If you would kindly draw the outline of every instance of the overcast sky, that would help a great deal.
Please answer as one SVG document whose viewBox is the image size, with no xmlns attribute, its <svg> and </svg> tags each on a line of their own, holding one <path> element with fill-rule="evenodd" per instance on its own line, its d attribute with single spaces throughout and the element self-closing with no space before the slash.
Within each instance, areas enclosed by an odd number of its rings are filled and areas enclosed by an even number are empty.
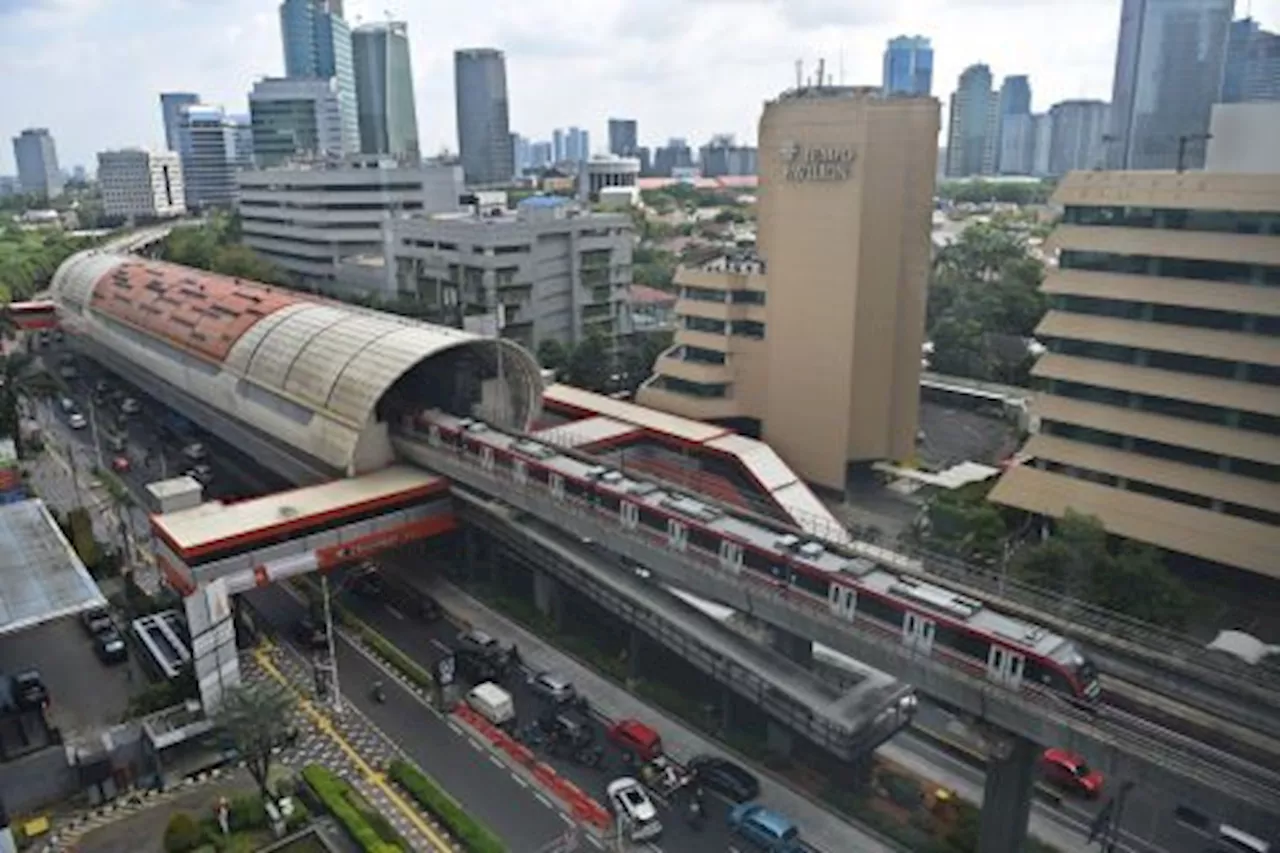
<svg viewBox="0 0 1280 853">
<path fill-rule="evenodd" d="M 552 127 L 577 125 L 590 130 L 593 150 L 606 146 L 605 123 L 609 116 L 636 118 L 642 144 L 658 144 L 673 136 L 685 136 L 696 146 L 719 131 L 753 142 L 762 102 L 794 82 L 796 59 L 804 59 L 807 75 L 824 56 L 830 73 L 850 83 L 879 84 L 885 39 L 902 33 L 930 36 L 935 48 L 934 93 L 945 103 L 962 68 L 986 61 L 996 76 L 1029 73 L 1037 112 L 1064 98 L 1109 98 L 1121 0 L 563 0 L 346 0 L 346 18 L 353 23 L 391 16 L 408 21 L 423 151 L 456 150 L 451 51 L 458 47 L 491 46 L 506 51 L 512 129 L 534 139 L 547 138 Z M 96 152 L 106 148 L 163 144 L 158 93 L 186 89 L 242 113 L 254 79 L 283 72 L 276 0 L 0 0 L 0 174 L 14 173 L 11 138 L 26 126 L 48 126 L 56 140 L 61 165 L 94 167 Z M 1252 14 L 1270 29 L 1280 25 L 1280 0 L 1252 0 Z"/>
</svg>

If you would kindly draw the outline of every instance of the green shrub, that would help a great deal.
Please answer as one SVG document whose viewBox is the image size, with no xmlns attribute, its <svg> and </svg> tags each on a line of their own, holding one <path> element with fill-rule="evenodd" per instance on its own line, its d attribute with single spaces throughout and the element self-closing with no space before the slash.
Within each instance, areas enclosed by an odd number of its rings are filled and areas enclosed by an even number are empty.
<svg viewBox="0 0 1280 853">
<path fill-rule="evenodd" d="M 317 797 L 334 816 L 364 853 L 405 853 L 406 847 L 399 839 L 389 840 L 381 836 L 368 820 L 368 814 L 372 811 L 346 781 L 322 766 L 313 764 L 303 768 L 302 776 Z M 364 809 L 357 805 L 357 801 L 363 804 Z"/>
<path fill-rule="evenodd" d="M 191 815 L 184 812 L 179 812 L 171 817 L 165 831 L 164 838 L 164 846 L 167 853 L 185 853 L 201 843 L 203 834 L 200 824 Z"/>
<path fill-rule="evenodd" d="M 246 795 L 236 797 L 231 800 L 229 808 L 228 821 L 232 831 L 241 831 L 266 827 L 268 823 L 266 811 L 260 795 Z"/>
<path fill-rule="evenodd" d="M 390 765 L 389 776 L 412 795 L 417 802 L 437 817 L 454 837 L 471 853 L 503 853 L 508 849 L 490 830 L 470 815 L 431 778 L 408 762 L 397 760 Z"/>
</svg>

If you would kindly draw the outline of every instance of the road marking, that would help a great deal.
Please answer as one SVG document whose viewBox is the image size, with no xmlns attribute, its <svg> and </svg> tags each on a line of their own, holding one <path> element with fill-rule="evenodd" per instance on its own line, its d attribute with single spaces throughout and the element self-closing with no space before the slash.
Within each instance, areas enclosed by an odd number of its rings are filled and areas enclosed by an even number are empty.
<svg viewBox="0 0 1280 853">
<path fill-rule="evenodd" d="M 336 743 L 368 781 L 380 790 L 388 799 L 428 840 L 438 850 L 447 853 L 453 849 L 426 820 L 422 818 L 386 780 L 385 776 L 374 769 L 336 729 L 330 720 L 313 705 L 284 675 L 270 658 L 265 649 L 259 648 L 254 653 L 259 663 L 267 673 L 297 696 L 302 708 L 321 732 Z"/>
<path fill-rule="evenodd" d="M 539 791 L 533 791 L 535 798 L 545 806 L 550 809 L 556 810 L 548 798 Z"/>
<path fill-rule="evenodd" d="M 576 828 L 576 823 L 567 815 L 562 812 L 559 812 L 559 816 L 572 828 Z"/>
<path fill-rule="evenodd" d="M 406 617 L 403 613 L 389 604 L 385 604 L 385 608 L 388 613 L 398 620 L 405 621 Z"/>
<path fill-rule="evenodd" d="M 590 843 L 599 849 L 604 851 L 604 846 L 602 842 L 594 836 L 588 835 L 587 838 Z"/>
<path fill-rule="evenodd" d="M 521 786 L 525 788 L 529 788 L 529 783 L 516 773 L 510 773 L 512 779 L 518 783 Z"/>
<path fill-rule="evenodd" d="M 438 650 L 447 653 L 452 653 L 453 649 L 449 646 L 436 638 L 432 637 L 430 641 Z"/>
<path fill-rule="evenodd" d="M 447 723 L 448 727 L 456 734 L 460 736 L 465 736 L 465 734 L 461 728 L 457 724 L 450 720 Z"/>
<path fill-rule="evenodd" d="M 495 756 L 491 754 L 487 757 L 489 757 L 490 762 L 501 769 L 506 770 L 506 765 Z"/>
<path fill-rule="evenodd" d="M 479 752 L 483 752 L 484 751 L 480 744 L 476 741 L 468 738 L 467 743 L 474 749 Z"/>
</svg>

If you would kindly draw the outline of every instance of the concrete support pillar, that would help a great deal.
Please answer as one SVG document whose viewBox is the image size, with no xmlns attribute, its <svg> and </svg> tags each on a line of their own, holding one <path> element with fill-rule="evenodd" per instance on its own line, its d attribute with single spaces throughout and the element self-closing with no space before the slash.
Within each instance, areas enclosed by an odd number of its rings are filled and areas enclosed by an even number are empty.
<svg viewBox="0 0 1280 853">
<path fill-rule="evenodd" d="M 813 662 L 813 644 L 812 640 L 773 625 L 771 631 L 772 645 L 775 650 L 790 660 L 806 668 L 812 668 Z"/>
<path fill-rule="evenodd" d="M 225 691 L 238 686 L 241 680 L 235 638 L 235 626 L 225 582 L 220 580 L 209 584 L 203 584 L 184 599 L 184 607 L 192 639 L 193 668 L 199 689 L 202 706 L 206 713 L 212 714 L 221 706 Z"/>
<path fill-rule="evenodd" d="M 632 628 L 629 633 L 629 642 L 627 650 L 627 677 L 632 680 L 640 678 L 639 668 L 644 637 L 639 630 Z"/>
<path fill-rule="evenodd" d="M 983 805 L 980 822 L 979 853 L 1006 853 L 1023 849 L 1026 841 L 1033 790 L 1037 745 L 1030 740 L 1003 733 L 992 742 L 987 766 Z"/>
<path fill-rule="evenodd" d="M 561 625 L 563 611 L 562 598 L 562 593 L 557 581 L 550 575 L 536 570 L 533 574 L 534 596 L 534 602 L 537 609 L 541 614 L 550 618 L 558 629 Z"/>
<path fill-rule="evenodd" d="M 766 723 L 766 743 L 769 750 L 781 756 L 790 756 L 794 745 L 794 735 L 788 728 L 770 718 Z"/>
</svg>

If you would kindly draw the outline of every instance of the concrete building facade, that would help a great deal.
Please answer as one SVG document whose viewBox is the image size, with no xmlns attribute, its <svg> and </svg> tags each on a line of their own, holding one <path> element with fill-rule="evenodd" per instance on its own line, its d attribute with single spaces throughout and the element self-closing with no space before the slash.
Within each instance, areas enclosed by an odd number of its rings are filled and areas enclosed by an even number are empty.
<svg viewBox="0 0 1280 853">
<path fill-rule="evenodd" d="M 720 422 L 762 437 L 808 481 L 843 492 L 850 463 L 908 459 L 914 454 L 926 285 L 931 253 L 931 218 L 940 115 L 938 102 L 932 98 L 882 97 L 878 88 L 824 87 L 792 91 L 767 104 L 760 123 L 758 253 L 728 256 L 699 267 L 678 269 L 677 337 L 637 396 L 639 403 L 691 418 Z"/>
<path fill-rule="evenodd" d="M 51 199 L 59 197 L 63 193 L 64 180 L 59 167 L 54 139 L 46 128 L 28 128 L 13 138 L 13 147 L 19 182 L 23 192 Z"/>
<path fill-rule="evenodd" d="M 299 157 L 340 156 L 344 150 L 341 111 L 336 82 L 333 78 L 267 78 L 257 82 L 249 96 L 250 120 L 255 165 L 260 168 L 272 167 Z"/>
<path fill-rule="evenodd" d="M 178 92 L 161 93 L 160 98 L 166 146 L 167 150 L 177 152 L 182 151 L 182 146 L 179 136 L 182 123 L 182 112 L 185 107 L 200 103 L 200 96 L 194 93 Z"/>
<path fill-rule="evenodd" d="M 243 242 L 305 284 L 325 290 L 333 281 L 339 258 L 382 251 L 384 222 L 396 216 L 457 210 L 463 188 L 460 167 L 450 165 L 408 167 L 391 158 L 358 156 L 245 171 L 238 175 Z"/>
<path fill-rule="evenodd" d="M 636 155 L 638 148 L 637 122 L 633 119 L 622 119 L 610 118 L 607 125 L 608 129 L 609 153 L 619 156 L 631 157 Z"/>
<path fill-rule="evenodd" d="M 404 22 L 388 21 L 360 25 L 352 33 L 353 59 L 362 153 L 389 155 L 414 164 L 421 158 L 407 26 Z"/>
<path fill-rule="evenodd" d="M 488 48 L 456 50 L 454 57 L 456 112 L 460 156 L 468 185 L 500 184 L 511 180 L 514 161 L 511 145 L 505 57 L 502 51 Z"/>
<path fill-rule="evenodd" d="M 522 201 L 515 211 L 482 211 L 396 219 L 387 226 L 401 294 L 425 301 L 439 322 L 466 327 L 487 316 L 489 325 L 533 351 L 546 339 L 576 345 L 594 331 L 610 337 L 629 330 L 625 300 L 631 279 L 633 228 L 628 214 L 587 212 L 565 198 L 536 196 Z"/>
<path fill-rule="evenodd" d="M 1106 102 L 1097 100 L 1069 100 L 1056 104 L 1050 109 L 1051 135 L 1048 174 L 1055 176 L 1064 175 L 1071 171 L 1103 168 L 1106 162 L 1106 137 L 1110 119 L 1110 107 Z"/>
<path fill-rule="evenodd" d="M 221 107 L 201 104 L 183 107 L 178 141 L 184 146 L 180 153 L 187 208 L 201 209 L 233 205 L 237 191 L 236 175 L 239 170 L 250 167 L 252 151 L 245 146 L 247 136 L 251 139 L 251 131 L 227 116 Z"/>
<path fill-rule="evenodd" d="M 1205 169 L 1214 172 L 1255 173 L 1280 173 L 1280 145 L 1266 144 L 1265 140 L 1280 140 L 1280 102 L 1255 102 L 1234 104 L 1216 104 L 1213 109 L 1210 128 L 1211 137 L 1208 148 Z"/>
<path fill-rule="evenodd" d="M 360 133 L 358 121 L 351 31 L 342 14 L 342 4 L 336 0 L 284 0 L 280 7 L 281 30 L 286 77 L 334 79 L 340 109 L 344 154 L 360 151 Z"/>
<path fill-rule="evenodd" d="M 599 201 L 601 190 L 611 187 L 637 188 L 640 171 L 640 163 L 637 158 L 612 155 L 597 155 L 584 163 L 579 174 L 579 199 L 586 201 Z"/>
<path fill-rule="evenodd" d="M 102 198 L 104 212 L 107 216 L 131 218 L 164 218 L 184 215 L 186 211 L 181 162 L 177 153 L 169 151 L 157 152 L 138 149 L 99 152 L 97 176 Z"/>
<path fill-rule="evenodd" d="M 1062 223 L 1045 244 L 1060 258 L 1041 287 L 1052 303 L 1035 334 L 1048 348 L 1031 372 L 1044 391 L 1033 404 L 1041 426 L 990 494 L 995 502 L 1058 518 L 1070 510 L 1096 516 L 1111 533 L 1215 563 L 1280 579 L 1277 546 L 1280 541 L 1280 297 L 1280 175 L 1144 172 L 1073 172 L 1062 181 L 1053 200 L 1066 208 Z"/>
<path fill-rule="evenodd" d="M 900 36 L 889 40 L 883 57 L 882 90 L 887 95 L 928 96 L 931 92 L 933 61 L 933 50 L 929 39 L 921 36 Z"/>
<path fill-rule="evenodd" d="M 992 89 L 992 73 L 987 65 L 977 64 L 969 67 L 961 74 L 958 86 L 951 99 L 949 118 L 946 173 L 948 177 L 963 177 L 994 174 L 996 169 L 1000 127 L 999 94 Z"/>
</svg>

